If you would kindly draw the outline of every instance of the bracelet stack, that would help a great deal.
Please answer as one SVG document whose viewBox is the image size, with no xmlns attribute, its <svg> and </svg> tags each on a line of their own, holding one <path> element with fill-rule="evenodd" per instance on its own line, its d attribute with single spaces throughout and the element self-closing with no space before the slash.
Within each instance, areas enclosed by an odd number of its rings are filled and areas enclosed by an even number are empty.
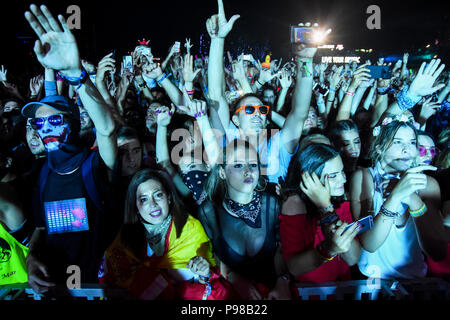
<svg viewBox="0 0 450 320">
<path fill-rule="evenodd" d="M 399 214 L 398 212 L 395 212 L 388 210 L 383 206 L 380 209 L 380 213 L 385 216 L 389 218 L 396 218 L 400 215 Z"/>
<path fill-rule="evenodd" d="M 425 214 L 427 210 L 427 207 L 425 203 L 424 203 L 422 207 L 419 209 L 415 211 L 408 210 L 411 216 L 415 218 L 419 217 Z"/>
</svg>

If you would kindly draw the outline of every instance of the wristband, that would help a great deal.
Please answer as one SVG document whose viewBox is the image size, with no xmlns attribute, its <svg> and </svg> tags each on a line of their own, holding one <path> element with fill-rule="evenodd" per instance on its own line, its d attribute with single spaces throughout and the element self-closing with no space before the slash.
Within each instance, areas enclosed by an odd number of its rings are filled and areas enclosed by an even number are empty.
<svg viewBox="0 0 450 320">
<path fill-rule="evenodd" d="M 61 76 L 65 79 L 66 79 L 69 84 L 73 86 L 78 86 L 77 91 L 81 86 L 81 85 L 85 83 L 88 77 L 88 74 L 84 68 L 82 68 L 81 73 L 79 77 L 75 77 Z"/>
<path fill-rule="evenodd" d="M 334 208 L 333 204 L 331 204 L 331 205 L 325 208 L 319 209 L 319 212 L 324 213 L 333 208 Z"/>
<path fill-rule="evenodd" d="M 322 258 L 328 261 L 334 260 L 335 256 L 332 256 L 323 249 L 322 244 L 323 243 L 319 243 L 315 248 L 316 250 Z"/>
<path fill-rule="evenodd" d="M 403 111 L 408 110 L 412 108 L 421 100 L 421 96 L 412 97 L 408 92 L 409 88 L 408 84 L 399 92 L 397 96 L 397 100 L 399 108 Z"/>
<path fill-rule="evenodd" d="M 212 290 L 211 286 L 209 282 L 206 282 L 205 285 L 206 285 L 205 290 L 203 295 L 202 300 L 207 300 L 207 299 L 210 295 Z"/>
<path fill-rule="evenodd" d="M 350 96 L 354 96 L 355 93 L 354 92 L 346 91 L 345 93 Z"/>
<path fill-rule="evenodd" d="M 425 214 L 427 210 L 427 207 L 425 203 L 424 203 L 422 207 L 419 209 L 415 211 L 408 210 L 411 216 L 415 218 L 419 217 Z"/>
<path fill-rule="evenodd" d="M 186 90 L 187 94 L 189 95 L 193 95 L 195 91 L 196 90 Z"/>
<path fill-rule="evenodd" d="M 319 225 L 328 224 L 333 223 L 339 219 L 339 216 L 333 211 L 332 213 L 328 215 L 324 218 L 319 221 Z"/>
<path fill-rule="evenodd" d="M 386 87 L 388 88 L 377 88 L 378 94 L 380 95 L 384 95 L 388 93 L 391 87 Z"/>
<path fill-rule="evenodd" d="M 172 74 L 171 72 L 169 75 L 167 75 L 163 73 L 162 78 L 156 80 L 158 84 L 160 84 L 167 78 L 173 75 Z"/>
</svg>

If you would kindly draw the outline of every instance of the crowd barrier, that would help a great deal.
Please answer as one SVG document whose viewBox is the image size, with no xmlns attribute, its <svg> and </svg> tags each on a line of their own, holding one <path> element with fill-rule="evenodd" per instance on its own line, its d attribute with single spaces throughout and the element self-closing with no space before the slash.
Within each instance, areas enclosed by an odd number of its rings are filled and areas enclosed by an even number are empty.
<svg viewBox="0 0 450 320">
<path fill-rule="evenodd" d="M 406 280 L 399 280 L 399 281 L 375 279 L 371 280 L 359 280 L 336 282 L 330 282 L 317 284 L 301 283 L 295 283 L 298 290 L 300 300 L 450 300 L 450 282 L 436 278 L 424 278 L 426 279 Z M 84 285 L 79 289 L 55 288 L 51 296 L 39 294 L 35 292 L 26 284 L 0 286 L 0 300 L 52 300 L 59 299 L 82 300 L 128 300 L 132 298 L 123 290 L 119 289 L 105 288 L 100 285 Z"/>
</svg>

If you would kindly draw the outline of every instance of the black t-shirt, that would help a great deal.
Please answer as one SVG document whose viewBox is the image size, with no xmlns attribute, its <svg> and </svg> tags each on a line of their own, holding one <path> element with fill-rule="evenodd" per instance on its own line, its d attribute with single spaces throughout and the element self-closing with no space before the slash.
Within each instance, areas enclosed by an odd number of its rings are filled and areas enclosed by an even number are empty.
<svg viewBox="0 0 450 320">
<path fill-rule="evenodd" d="M 60 175 L 50 170 L 43 191 L 43 204 L 40 200 L 39 180 L 34 193 L 35 223 L 37 227 L 46 227 L 45 249 L 42 253 L 41 260 L 48 268 L 53 281 L 65 283 L 68 276 L 67 267 L 74 264 L 81 268 L 81 283 L 98 283 L 98 272 L 101 260 L 106 249 L 115 237 L 121 222 L 121 214 L 114 203 L 113 186 L 108 182 L 107 169 L 97 151 L 93 158 L 92 167 L 94 178 L 100 198 L 104 205 L 104 211 L 99 210 L 90 198 L 85 188 L 82 175 L 82 168 L 69 175 Z M 49 233 L 55 230 L 61 231 L 64 227 L 68 230 L 75 232 Z"/>
</svg>

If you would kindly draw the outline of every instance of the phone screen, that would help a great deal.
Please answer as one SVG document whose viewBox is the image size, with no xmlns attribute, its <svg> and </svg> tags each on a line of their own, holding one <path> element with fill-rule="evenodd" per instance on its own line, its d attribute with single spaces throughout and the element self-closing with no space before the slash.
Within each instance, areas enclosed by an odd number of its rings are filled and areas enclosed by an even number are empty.
<svg viewBox="0 0 450 320">
<path fill-rule="evenodd" d="M 377 79 L 381 78 L 384 79 L 388 79 L 392 78 L 392 72 L 393 71 L 389 70 L 389 66 L 379 66 L 369 65 L 364 68 L 370 69 L 369 70 L 371 78 Z"/>
<path fill-rule="evenodd" d="M 358 233 L 359 234 L 360 234 L 372 228 L 373 226 L 373 218 L 370 214 L 369 216 L 363 218 L 359 220 L 358 221 L 362 227 Z M 353 225 L 357 222 L 353 222 L 346 227 L 343 232 L 344 233 Z"/>
<path fill-rule="evenodd" d="M 291 29 L 291 43 L 303 43 L 308 44 L 313 42 L 313 30 L 312 28 L 298 27 L 292 26 Z"/>
</svg>

